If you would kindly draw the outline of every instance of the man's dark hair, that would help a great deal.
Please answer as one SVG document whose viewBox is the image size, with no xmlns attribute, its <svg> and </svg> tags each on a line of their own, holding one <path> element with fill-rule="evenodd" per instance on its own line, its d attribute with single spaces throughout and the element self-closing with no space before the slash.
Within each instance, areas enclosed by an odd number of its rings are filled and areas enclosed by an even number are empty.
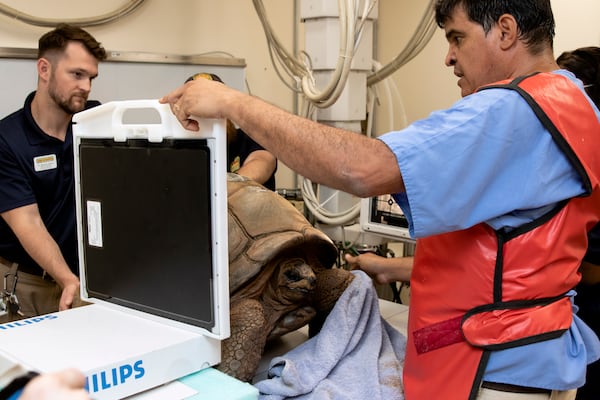
<svg viewBox="0 0 600 400">
<path fill-rule="evenodd" d="M 74 41 L 82 43 L 85 47 L 98 61 L 102 61 L 106 59 L 107 55 L 105 50 L 102 46 L 91 34 L 79 27 L 63 23 L 58 25 L 55 29 L 46 33 L 39 39 L 38 46 L 38 59 L 46 56 L 50 53 L 57 52 L 63 52 L 69 43 Z"/>
<path fill-rule="evenodd" d="M 511 14 L 517 22 L 519 31 L 519 38 L 524 41 L 533 54 L 538 54 L 548 45 L 552 48 L 555 31 L 555 22 L 551 6 L 550 0 L 438 0 L 435 5 L 436 19 L 437 24 L 442 28 L 452 15 L 456 8 L 462 6 L 470 19 L 482 26 L 487 35 L 502 14 Z"/>
</svg>

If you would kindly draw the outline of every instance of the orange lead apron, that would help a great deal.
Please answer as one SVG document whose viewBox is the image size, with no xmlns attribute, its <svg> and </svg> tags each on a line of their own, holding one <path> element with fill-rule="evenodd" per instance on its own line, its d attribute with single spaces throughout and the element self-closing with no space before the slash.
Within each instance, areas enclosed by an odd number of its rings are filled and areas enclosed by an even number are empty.
<svg viewBox="0 0 600 400">
<path fill-rule="evenodd" d="M 600 129 L 594 110 L 579 89 L 565 77 L 555 74 L 542 73 L 488 86 L 517 90 L 526 100 L 581 176 L 589 196 L 575 198 L 561 203 L 551 212 L 525 226 L 507 233 L 495 231 L 486 224 L 480 224 L 465 230 L 438 235 L 419 240 L 411 280 L 411 299 L 408 328 L 408 341 L 404 374 L 405 395 L 407 400 L 458 399 L 475 399 L 491 351 L 559 337 L 570 327 L 572 321 L 571 300 L 563 295 L 577 284 L 580 278 L 578 268 L 587 248 L 587 231 L 600 220 L 600 196 L 598 185 L 600 161 L 596 154 Z"/>
</svg>

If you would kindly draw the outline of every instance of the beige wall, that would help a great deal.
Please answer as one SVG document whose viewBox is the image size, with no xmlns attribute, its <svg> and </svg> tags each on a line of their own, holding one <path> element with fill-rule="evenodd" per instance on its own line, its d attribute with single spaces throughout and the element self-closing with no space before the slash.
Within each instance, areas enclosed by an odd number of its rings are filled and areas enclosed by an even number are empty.
<svg viewBox="0 0 600 400">
<path fill-rule="evenodd" d="M 87 28 L 110 50 L 150 52 L 174 54 L 194 54 L 222 51 L 247 60 L 247 79 L 252 93 L 289 110 L 294 110 L 294 96 L 279 80 L 270 59 L 262 28 L 250 0 L 147 0 L 138 11 L 120 20 L 106 25 Z M 420 55 L 392 76 L 401 94 L 408 122 L 425 117 L 433 110 L 449 106 L 458 99 L 459 93 L 452 71 L 443 65 L 446 45 L 442 31 L 437 31 L 433 39 Z M 600 2 L 596 0 L 552 0 L 557 22 L 556 55 L 564 50 L 586 45 L 600 45 L 600 25 L 596 22 L 600 16 Z M 422 15 L 427 2 L 423 0 L 380 0 L 377 55 L 379 62 L 387 63 L 403 49 Z M 3 0 L 4 4 L 29 14 L 57 19 L 87 17 L 106 13 L 126 2 L 125 0 L 27 0 Z M 36 47 L 39 36 L 49 29 L 26 25 L 17 19 L 0 16 L 0 47 Z M 280 40 L 292 51 L 294 42 L 294 0 L 263 0 L 270 20 Z M 380 117 L 377 123 L 378 133 L 400 127 L 401 116 L 396 112 L 394 128 L 389 126 L 387 115 L 390 107 L 385 103 L 377 110 Z M 283 165 L 278 174 L 278 187 L 292 186 L 292 175 Z M 392 109 L 400 109 L 398 103 L 394 103 Z"/>
<path fill-rule="evenodd" d="M 250 0 L 147 0 L 140 9 L 120 20 L 104 25 L 86 28 L 109 50 L 150 52 L 174 54 L 197 54 L 215 51 L 222 51 L 246 60 L 248 80 L 253 93 L 268 98 L 272 98 L 285 108 L 291 108 L 291 95 L 275 76 L 269 57 L 263 31 Z M 28 13 L 49 18 L 80 18 L 103 14 L 127 2 L 123 0 L 51 0 L 30 0 L 26 2 L 19 0 L 3 0 L 5 4 Z M 50 29 L 31 26 L 4 16 L 0 16 L 0 46 L 21 47 L 36 47 L 39 36 Z M 293 1 L 265 0 L 265 5 L 271 17 L 271 22 L 284 43 L 292 43 L 293 25 Z"/>
</svg>

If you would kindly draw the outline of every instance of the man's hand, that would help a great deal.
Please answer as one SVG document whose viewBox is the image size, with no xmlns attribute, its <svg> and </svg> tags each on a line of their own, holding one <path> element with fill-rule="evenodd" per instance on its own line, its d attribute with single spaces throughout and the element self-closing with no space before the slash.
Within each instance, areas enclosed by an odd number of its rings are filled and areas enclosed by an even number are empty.
<svg viewBox="0 0 600 400">
<path fill-rule="evenodd" d="M 51 373 L 46 373 L 38 376 L 31 380 L 26 386 L 19 400 L 90 400 L 91 398 L 84 388 L 86 382 L 85 375 L 81 372 L 75 369 L 68 369 Z"/>
<path fill-rule="evenodd" d="M 79 292 L 80 288 L 79 281 L 74 275 L 72 276 L 76 279 L 70 281 L 63 287 L 61 296 L 59 304 L 59 311 L 61 311 L 72 308 L 74 304 L 79 297 Z"/>
<path fill-rule="evenodd" d="M 371 277 L 377 284 L 385 284 L 398 281 L 410 281 L 410 277 L 413 265 L 413 257 L 406 257 L 390 258 L 384 257 L 371 253 L 365 253 L 357 256 L 345 255 L 345 259 L 352 269 L 361 269 Z"/>
<path fill-rule="evenodd" d="M 213 81 L 206 79 L 197 79 L 186 83 L 160 99 L 160 103 L 165 104 L 169 104 L 172 111 L 185 129 L 195 131 L 199 130 L 198 122 L 190 117 L 193 116 L 199 118 L 228 118 L 223 112 L 232 110 L 230 105 L 236 104 L 231 98 L 244 95 L 219 82 Z"/>
</svg>

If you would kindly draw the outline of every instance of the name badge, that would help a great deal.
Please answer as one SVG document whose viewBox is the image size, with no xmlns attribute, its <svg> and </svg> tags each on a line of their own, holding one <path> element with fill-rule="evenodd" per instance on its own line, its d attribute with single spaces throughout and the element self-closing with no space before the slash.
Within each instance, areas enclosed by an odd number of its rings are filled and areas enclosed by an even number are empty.
<svg viewBox="0 0 600 400">
<path fill-rule="evenodd" d="M 50 155 L 38 156 L 33 159 L 34 163 L 34 168 L 36 172 L 39 172 L 57 168 L 57 159 L 55 153 Z"/>
</svg>

